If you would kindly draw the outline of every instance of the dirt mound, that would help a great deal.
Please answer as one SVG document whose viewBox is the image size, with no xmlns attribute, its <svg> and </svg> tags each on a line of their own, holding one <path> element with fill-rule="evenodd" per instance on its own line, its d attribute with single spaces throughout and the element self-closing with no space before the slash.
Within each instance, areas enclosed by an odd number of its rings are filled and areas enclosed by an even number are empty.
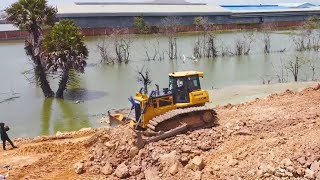
<svg viewBox="0 0 320 180">
<path fill-rule="evenodd" d="M 138 149 L 136 145 L 136 133 L 128 126 L 120 126 L 111 129 L 107 128 L 91 129 L 77 132 L 65 133 L 59 133 L 55 136 L 33 138 L 35 139 L 20 139 L 16 142 L 20 148 L 1 153 L 0 163 L 12 166 L 12 179 L 146 179 L 252 179 L 320 179 L 320 143 L 319 139 L 320 129 L 320 91 L 316 88 L 309 88 L 297 94 L 289 91 L 279 94 L 274 94 L 264 99 L 258 99 L 254 101 L 236 105 L 229 105 L 216 108 L 218 119 L 218 126 L 186 133 L 160 141 L 148 144 L 143 149 Z"/>
</svg>

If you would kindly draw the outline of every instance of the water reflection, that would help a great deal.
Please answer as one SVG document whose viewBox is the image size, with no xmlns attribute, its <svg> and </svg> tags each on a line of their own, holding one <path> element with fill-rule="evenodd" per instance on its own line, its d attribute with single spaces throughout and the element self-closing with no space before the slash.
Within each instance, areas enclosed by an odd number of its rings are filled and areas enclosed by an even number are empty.
<svg viewBox="0 0 320 180">
<path fill-rule="evenodd" d="M 58 131 L 64 132 L 65 131 L 73 131 L 78 130 L 84 127 L 90 127 L 91 125 L 89 121 L 88 113 L 86 109 L 83 104 L 76 104 L 72 101 L 60 99 L 55 99 L 49 98 L 51 99 L 44 99 L 42 109 L 42 115 L 41 117 L 42 119 L 40 135 L 46 135 L 54 133 Z M 51 125 L 54 128 L 50 128 Z"/>
<path fill-rule="evenodd" d="M 80 106 L 74 105 L 73 102 L 67 101 L 68 100 L 57 99 L 56 101 L 58 104 L 62 112 L 62 117 L 55 120 L 54 128 L 54 132 L 61 131 L 71 131 L 78 130 L 84 127 L 90 127 L 89 119 L 87 114 L 89 113 L 85 110 L 85 109 Z"/>
<path fill-rule="evenodd" d="M 70 89 L 65 92 L 64 97 L 65 100 L 78 101 L 82 102 L 84 101 L 88 101 L 102 98 L 108 95 L 106 92 L 95 90 L 90 90 L 83 88 L 73 88 L 75 89 Z"/>
<path fill-rule="evenodd" d="M 52 113 L 52 104 L 54 99 L 52 98 L 46 98 L 48 99 L 44 99 L 42 107 L 42 115 L 41 134 L 44 135 L 48 135 L 50 131 L 50 121 Z"/>
</svg>

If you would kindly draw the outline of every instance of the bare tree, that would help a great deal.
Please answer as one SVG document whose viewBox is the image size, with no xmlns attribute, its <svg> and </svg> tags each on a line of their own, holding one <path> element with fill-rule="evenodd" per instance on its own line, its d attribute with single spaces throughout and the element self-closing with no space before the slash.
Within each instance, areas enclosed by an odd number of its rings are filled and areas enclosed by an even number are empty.
<svg viewBox="0 0 320 180">
<path fill-rule="evenodd" d="M 271 23 L 265 24 L 266 23 L 262 24 L 262 31 L 261 29 L 262 35 L 263 33 L 262 39 L 264 46 L 264 52 L 265 54 L 269 54 L 271 50 L 271 34 L 274 29 L 275 29 L 275 25 L 273 24 L 269 24 Z"/>
<path fill-rule="evenodd" d="M 114 47 L 115 52 L 117 61 L 120 63 L 124 62 L 125 63 L 127 64 L 129 62 L 130 52 L 130 46 L 132 42 L 132 41 L 129 34 L 129 30 L 127 29 L 126 28 L 123 32 L 119 31 L 116 31 L 116 32 L 112 34 L 113 39 Z"/>
<path fill-rule="evenodd" d="M 280 62 L 279 66 L 276 66 L 279 68 L 275 68 L 277 67 L 271 62 L 271 64 L 276 75 L 275 75 L 278 80 L 278 83 L 282 83 L 287 82 L 288 77 L 288 73 L 287 69 L 285 65 L 286 65 L 283 59 L 284 58 L 280 58 Z"/>
<path fill-rule="evenodd" d="M 126 65 L 129 61 L 130 55 L 130 49 L 132 42 L 131 36 L 127 33 L 129 33 L 127 29 L 122 30 L 116 30 L 109 36 L 108 36 L 97 45 L 97 47 L 101 57 L 101 62 L 104 62 L 108 64 L 113 63 L 116 61 L 119 63 L 126 63 Z"/>
<path fill-rule="evenodd" d="M 145 94 L 149 93 L 148 92 L 148 86 L 152 83 L 149 73 L 151 72 L 148 69 L 144 70 L 144 66 L 140 69 L 136 68 L 138 69 L 136 71 L 138 75 L 137 77 L 137 81 L 143 83 L 144 88 L 143 86 L 144 95 Z"/>
<path fill-rule="evenodd" d="M 101 58 L 101 62 L 108 64 L 112 63 L 113 65 L 114 63 L 114 58 L 112 56 L 111 52 L 111 48 L 110 39 L 106 38 L 104 38 L 104 39 L 100 41 L 97 45 L 97 48 L 100 54 Z"/>
<path fill-rule="evenodd" d="M 298 77 L 300 69 L 305 63 L 305 60 L 300 57 L 296 55 L 294 58 L 295 59 L 291 59 L 287 62 L 286 69 L 288 69 L 292 74 L 295 82 L 299 81 L 298 80 Z"/>
<path fill-rule="evenodd" d="M 262 81 L 262 84 L 270 84 L 273 79 L 273 77 L 268 75 L 265 75 L 260 77 Z"/>
<path fill-rule="evenodd" d="M 164 52 L 161 52 L 160 48 L 160 44 L 157 34 L 154 39 L 156 40 L 145 40 L 144 39 L 143 46 L 145 50 L 146 59 L 149 61 L 152 60 L 158 60 L 160 61 L 164 59 Z"/>
<path fill-rule="evenodd" d="M 316 73 L 316 66 L 314 62 L 310 63 L 309 65 L 312 72 L 312 81 L 316 81 L 315 75 L 316 75 L 315 71 Z"/>
<path fill-rule="evenodd" d="M 201 28 L 204 32 L 200 35 L 197 38 L 194 45 L 193 50 L 193 55 L 198 58 L 200 58 L 203 56 L 208 57 L 206 58 L 216 57 L 218 52 L 216 46 L 216 35 L 211 32 L 212 26 L 209 22 L 209 20 L 207 17 L 203 17 L 199 16 L 194 18 L 194 26 L 195 24 L 197 30 Z"/>
<path fill-rule="evenodd" d="M 245 33 L 241 36 L 237 38 L 236 39 L 235 45 L 235 49 L 233 54 L 238 56 L 241 55 L 248 55 L 251 49 L 251 45 L 254 40 L 254 33 L 252 32 L 248 32 L 250 33 Z"/>
<path fill-rule="evenodd" d="M 222 57 L 227 56 L 233 55 L 232 54 L 232 53 L 227 45 L 226 45 L 222 42 L 221 41 L 220 49 L 221 55 Z"/>
<path fill-rule="evenodd" d="M 310 17 L 305 23 L 304 26 L 303 26 L 309 37 L 309 41 L 311 45 L 310 49 L 317 51 L 320 49 L 320 18 L 315 16 L 312 16 L 314 17 Z"/>
<path fill-rule="evenodd" d="M 161 20 L 161 23 L 164 29 L 165 33 L 168 38 L 168 51 L 167 53 L 170 60 L 177 59 L 177 34 L 179 30 L 179 26 L 181 25 L 181 19 L 177 17 L 171 16 L 169 17 L 167 17 Z"/>
<path fill-rule="evenodd" d="M 293 36 L 292 34 L 292 40 L 295 46 L 295 50 L 297 51 L 301 51 L 305 50 L 305 45 L 304 38 L 303 36 L 299 34 L 299 35 L 294 34 Z"/>
</svg>

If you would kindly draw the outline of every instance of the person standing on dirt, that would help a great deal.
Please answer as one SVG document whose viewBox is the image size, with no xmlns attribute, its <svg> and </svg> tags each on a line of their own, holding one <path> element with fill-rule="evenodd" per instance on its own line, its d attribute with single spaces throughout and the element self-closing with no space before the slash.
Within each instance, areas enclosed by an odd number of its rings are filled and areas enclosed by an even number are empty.
<svg viewBox="0 0 320 180">
<path fill-rule="evenodd" d="M 6 141 L 7 141 L 11 144 L 12 148 L 17 148 L 10 139 L 7 133 L 7 132 L 9 129 L 9 127 L 4 125 L 6 124 L 4 123 L 0 123 L 0 127 L 1 139 L 3 142 L 3 150 L 6 150 Z"/>
</svg>

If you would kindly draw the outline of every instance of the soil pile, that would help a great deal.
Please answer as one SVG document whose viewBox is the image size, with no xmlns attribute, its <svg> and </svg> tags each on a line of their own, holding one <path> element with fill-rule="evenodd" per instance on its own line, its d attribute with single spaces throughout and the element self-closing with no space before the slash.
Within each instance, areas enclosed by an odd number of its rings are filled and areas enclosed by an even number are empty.
<svg viewBox="0 0 320 180">
<path fill-rule="evenodd" d="M 10 165 L 13 169 L 12 173 L 15 179 L 148 179 L 315 179 L 320 179 L 320 142 L 319 138 L 320 130 L 320 88 L 309 88 L 299 93 L 288 91 L 281 94 L 274 94 L 265 99 L 258 99 L 254 101 L 237 105 L 229 105 L 216 108 L 218 119 L 218 125 L 212 128 L 199 130 L 180 135 L 156 142 L 148 144 L 143 149 L 138 149 L 136 145 L 136 133 L 128 126 L 121 126 L 110 129 L 105 128 L 91 129 L 49 137 L 42 137 L 34 139 L 19 140 L 19 148 L 5 152 L 1 152 L 1 164 Z"/>
</svg>

